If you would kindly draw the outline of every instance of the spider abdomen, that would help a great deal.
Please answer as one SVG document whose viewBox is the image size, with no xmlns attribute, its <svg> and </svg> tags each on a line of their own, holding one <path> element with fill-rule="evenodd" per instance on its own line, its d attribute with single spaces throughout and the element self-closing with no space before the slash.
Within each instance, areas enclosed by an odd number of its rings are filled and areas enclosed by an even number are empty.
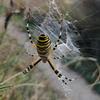
<svg viewBox="0 0 100 100">
<path fill-rule="evenodd" d="M 37 41 L 37 45 L 35 46 L 37 46 L 37 50 L 38 54 L 41 58 L 43 62 L 46 62 L 49 55 L 49 53 L 51 49 L 51 42 L 48 36 L 47 36 L 43 34 L 41 35 L 40 35 Z"/>
</svg>

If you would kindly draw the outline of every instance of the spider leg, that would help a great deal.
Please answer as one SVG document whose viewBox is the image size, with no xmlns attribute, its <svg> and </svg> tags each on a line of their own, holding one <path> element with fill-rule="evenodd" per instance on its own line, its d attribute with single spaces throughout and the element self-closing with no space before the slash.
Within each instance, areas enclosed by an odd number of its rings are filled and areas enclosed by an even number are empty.
<svg viewBox="0 0 100 100">
<path fill-rule="evenodd" d="M 53 49 L 53 50 L 57 50 L 56 49 L 60 41 L 62 34 L 63 27 L 62 29 L 63 25 L 62 27 L 63 21 L 63 19 L 61 19 L 59 23 L 60 25 L 60 32 L 58 38 L 58 40 L 57 40 Z"/>
<path fill-rule="evenodd" d="M 29 39 L 31 44 L 33 44 L 32 36 L 29 28 L 29 23 L 27 21 L 26 27 Z"/>
<path fill-rule="evenodd" d="M 24 46 L 26 53 L 27 54 L 29 54 L 27 55 L 34 57 L 32 56 L 36 55 L 36 53 L 33 48 L 36 48 L 36 44 L 35 43 L 31 44 L 30 42 L 26 42 Z"/>
<path fill-rule="evenodd" d="M 41 60 L 42 59 L 38 59 L 35 63 L 33 63 L 26 68 L 25 70 L 14 75 L 0 83 L 0 85 L 2 85 L 10 81 L 18 76 L 20 76 L 22 74 L 26 74 L 30 71 L 31 71 L 32 68 L 38 64 Z"/>
<path fill-rule="evenodd" d="M 54 68 L 54 66 L 49 59 L 47 60 L 50 66 L 59 79 L 66 85 L 69 84 L 66 82 L 72 82 L 74 80 L 72 79 L 71 79 L 63 75 L 62 74 L 59 70 Z"/>
<path fill-rule="evenodd" d="M 25 17 L 26 24 L 26 28 L 30 42 L 32 44 L 33 44 L 32 35 L 30 31 L 29 26 L 30 26 L 29 23 L 32 18 L 32 12 L 30 8 L 29 9 L 29 10 L 26 14 L 26 19 Z"/>
<path fill-rule="evenodd" d="M 26 74 L 30 71 L 32 71 L 30 70 L 34 68 L 32 67 L 35 67 L 41 60 L 42 59 L 38 59 L 35 63 L 33 63 L 26 68 L 23 72 L 23 74 Z"/>
</svg>

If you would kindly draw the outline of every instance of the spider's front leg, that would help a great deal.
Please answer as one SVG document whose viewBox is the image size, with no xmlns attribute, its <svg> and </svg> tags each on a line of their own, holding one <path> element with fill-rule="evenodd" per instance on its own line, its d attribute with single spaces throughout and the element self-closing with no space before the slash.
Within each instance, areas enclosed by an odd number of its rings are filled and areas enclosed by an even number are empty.
<svg viewBox="0 0 100 100">
<path fill-rule="evenodd" d="M 32 71 L 30 70 L 34 68 L 32 67 L 35 67 L 41 60 L 42 59 L 38 59 L 34 64 L 34 62 L 26 68 L 23 72 L 23 74 L 26 74 L 30 71 Z"/>
<path fill-rule="evenodd" d="M 31 44 L 33 44 L 32 36 L 29 28 L 29 23 L 27 21 L 26 26 L 26 27 L 29 39 Z"/>
<path fill-rule="evenodd" d="M 25 69 L 25 70 L 18 73 L 17 73 L 9 78 L 0 83 L 0 85 L 4 85 L 6 83 L 10 81 L 18 76 L 20 76 L 22 74 L 27 74 L 30 70 L 31 72 L 31 68 L 32 70 L 34 66 L 35 67 L 41 60 L 42 59 L 38 59 L 34 64 L 34 62 L 26 68 Z"/>
<path fill-rule="evenodd" d="M 69 83 L 67 82 L 72 82 L 74 80 L 65 76 L 57 69 L 56 70 L 54 66 L 49 59 L 47 60 L 50 66 L 59 79 L 66 85 Z"/>
<path fill-rule="evenodd" d="M 25 21 L 26 25 L 26 29 L 28 36 L 30 42 L 32 46 L 32 48 L 36 47 L 36 45 L 33 39 L 32 34 L 30 30 L 30 22 L 32 18 L 31 9 L 29 7 L 29 10 L 26 15 Z M 35 56 L 33 54 L 30 56 Z M 29 55 L 30 55 L 30 54 L 29 53 Z"/>
<path fill-rule="evenodd" d="M 30 7 L 29 10 L 26 15 L 25 22 L 26 20 L 26 31 L 27 31 L 30 42 L 32 45 L 34 43 L 32 39 L 32 35 L 30 31 L 30 27 L 29 29 L 30 25 L 30 23 L 29 25 L 31 18 L 32 20 L 32 13 Z"/>
<path fill-rule="evenodd" d="M 60 30 L 58 38 L 53 49 L 53 50 L 57 50 L 56 49 L 60 41 L 62 35 L 63 27 L 63 19 L 61 17 L 61 20 L 59 22 L 60 26 Z"/>
</svg>

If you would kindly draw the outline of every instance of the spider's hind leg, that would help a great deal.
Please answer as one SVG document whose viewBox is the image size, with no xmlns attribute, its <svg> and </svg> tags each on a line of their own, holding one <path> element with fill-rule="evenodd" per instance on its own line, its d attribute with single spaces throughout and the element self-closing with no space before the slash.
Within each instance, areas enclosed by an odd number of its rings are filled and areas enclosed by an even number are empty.
<svg viewBox="0 0 100 100">
<path fill-rule="evenodd" d="M 55 69 L 53 65 L 49 59 L 47 60 L 50 66 L 59 79 L 66 85 L 69 83 L 67 82 L 72 82 L 74 80 L 65 76 L 57 69 Z"/>
<path fill-rule="evenodd" d="M 28 66 L 23 72 L 23 74 L 27 74 L 27 73 L 32 70 L 30 69 L 34 69 L 32 68 L 37 65 L 41 60 L 42 59 L 38 59 L 36 62 Z"/>
</svg>

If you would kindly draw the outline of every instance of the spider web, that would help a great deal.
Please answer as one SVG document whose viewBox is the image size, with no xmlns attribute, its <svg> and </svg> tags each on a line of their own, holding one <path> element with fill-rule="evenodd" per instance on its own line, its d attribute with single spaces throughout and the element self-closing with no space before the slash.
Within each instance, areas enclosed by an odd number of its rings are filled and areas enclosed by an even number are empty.
<svg viewBox="0 0 100 100">
<path fill-rule="evenodd" d="M 42 18 L 41 17 L 40 11 L 41 13 L 40 9 L 37 10 L 38 14 L 38 16 L 34 14 L 34 10 L 32 13 L 32 15 L 35 15 L 32 18 L 32 19 L 29 24 L 30 28 L 31 34 L 33 34 L 33 38 L 34 42 L 36 38 L 34 38 L 34 37 L 38 37 L 39 35 L 44 33 L 44 34 L 48 35 L 51 38 L 52 44 L 53 47 L 58 38 L 60 30 L 60 25 L 59 21 L 61 14 L 58 9 L 56 4 L 55 1 L 49 1 L 48 5 L 49 9 L 48 13 Z M 55 63 L 56 61 L 55 65 L 57 65 L 57 68 L 62 72 L 59 65 L 63 65 L 58 62 L 62 60 L 63 60 L 62 56 L 64 55 L 68 57 L 67 59 L 68 59 L 74 56 L 75 58 L 75 56 L 79 56 L 80 54 L 80 53 L 79 49 L 75 46 L 74 42 L 75 38 L 77 38 L 76 34 L 73 31 L 69 26 L 69 25 L 71 26 L 71 22 L 66 20 L 64 20 L 63 25 L 62 37 L 59 44 L 57 49 L 52 53 L 52 58 L 55 57 L 55 58 L 59 58 L 58 61 L 56 59 Z M 29 49 L 32 47 L 30 43 L 26 43 L 25 47 L 27 52 L 29 53 L 27 54 L 33 55 L 35 51 L 33 50 L 35 49 Z M 66 90 L 64 87 L 65 93 L 69 93 L 70 91 L 69 85 L 68 85 Z M 71 77 L 68 73 L 67 76 L 70 76 L 71 79 L 73 79 L 73 77 Z M 75 27 L 72 24 L 72 26 L 74 29 Z"/>
<path fill-rule="evenodd" d="M 35 36 L 33 37 L 38 37 L 39 35 L 43 33 L 47 35 L 49 35 L 50 39 L 51 37 L 52 44 L 54 44 L 58 38 L 58 37 L 60 30 L 60 26 L 59 21 L 61 14 L 59 11 L 59 9 L 58 9 L 56 4 L 54 0 L 50 1 L 49 2 L 49 6 L 48 4 L 49 9 L 48 13 L 44 17 L 44 19 L 42 15 L 42 19 L 40 15 L 32 17 L 32 19 L 30 25 L 30 29 L 31 33 Z M 60 43 L 57 49 L 60 53 L 64 55 L 65 54 L 75 55 L 79 55 L 80 53 L 79 49 L 74 45 L 76 45 L 74 41 L 75 41 L 77 37 L 75 32 L 72 30 L 75 29 L 73 30 L 78 31 L 76 30 L 74 25 L 72 25 L 72 23 L 67 20 L 64 20 L 63 25 L 62 37 L 60 41 Z M 39 8 L 38 10 L 38 15 L 39 13 L 40 12 L 41 12 Z M 33 14 L 31 15 L 34 15 L 34 11 Z M 70 28 L 71 26 L 73 29 Z M 43 20 L 42 22 L 40 21 Z"/>
<path fill-rule="evenodd" d="M 92 27 L 88 26 L 88 21 L 100 13 L 100 11 L 96 10 L 94 13 L 94 11 L 90 11 L 89 14 L 87 12 L 85 16 L 80 19 L 75 18 L 75 15 L 73 19 L 70 15 L 73 11 L 74 13 L 74 9 L 78 9 L 83 2 L 81 1 L 76 1 L 74 4 L 72 9 L 68 11 L 67 11 L 65 15 L 71 17 L 72 20 L 66 20 L 65 16 L 64 18 L 63 25 L 62 37 L 59 44 L 57 48 L 53 53 L 53 57 L 57 57 L 62 64 L 63 65 L 69 66 L 74 64 L 74 67 L 78 67 L 76 69 L 83 65 L 87 67 L 87 66 L 91 66 L 88 64 L 92 64 L 96 67 L 92 70 L 91 75 L 91 76 L 96 78 L 97 79 L 93 81 L 95 82 L 90 82 L 95 84 L 100 78 L 100 69 L 98 59 L 99 59 L 98 55 L 100 55 L 99 42 L 100 40 L 98 36 L 100 35 L 98 34 L 94 35 L 95 33 L 93 30 L 93 34 L 91 30 L 99 29 L 99 25 L 95 25 L 97 26 L 90 28 Z M 33 16 L 30 25 L 30 30 L 33 35 L 33 37 L 37 37 L 41 34 L 43 33 L 47 35 L 51 38 L 52 44 L 54 47 L 54 44 L 58 38 L 60 27 L 59 21 L 61 18 L 62 14 L 59 9 L 55 1 L 56 0 L 48 0 L 48 5 L 49 11 L 41 17 L 41 10 L 39 9 L 37 10 L 38 14 L 36 15 L 34 15 L 34 10 L 32 13 Z M 26 50 L 31 54 L 33 49 L 28 49 L 30 48 L 26 46 Z M 34 40 L 36 39 L 34 38 L 33 38 Z M 64 56 L 64 57 L 61 56 L 65 55 Z M 90 69 L 86 70 L 89 71 L 89 70 Z M 84 77 L 84 72 L 83 75 Z M 81 26 L 78 26 L 79 25 Z"/>
<path fill-rule="evenodd" d="M 97 55 L 96 53 L 100 50 L 98 45 L 99 39 L 99 38 L 93 35 L 95 33 L 84 33 L 87 31 L 99 28 L 99 26 L 97 27 L 96 25 L 95 27 L 91 29 L 88 25 L 82 29 L 78 30 L 75 25 L 75 21 L 80 24 L 80 23 L 84 25 L 85 24 L 86 24 L 87 19 L 91 19 L 90 18 L 95 16 L 95 15 L 99 14 L 99 13 L 98 9 L 94 14 L 92 11 L 87 15 L 79 20 L 74 19 L 71 21 L 64 19 L 63 25 L 62 38 L 60 42 L 60 45 L 58 46 L 59 50 L 63 53 L 63 51 L 67 51 L 68 53 L 66 54 L 69 54 L 73 56 L 78 56 L 83 54 L 84 57 L 86 52 L 86 56 L 93 57 L 97 58 L 96 57 Z M 59 20 L 61 19 L 60 17 L 62 14 L 58 8 L 58 6 L 56 4 L 55 0 L 47 0 L 49 1 L 48 5 L 49 11 L 48 10 L 47 14 L 41 15 L 41 12 L 43 12 L 39 9 L 37 8 L 36 10 L 38 11 L 33 11 L 33 18 L 31 22 L 33 22 L 34 23 L 30 23 L 30 29 L 32 33 L 35 37 L 37 37 L 41 34 L 43 33 L 49 35 L 51 38 L 53 43 L 55 43 L 58 38 L 59 33 L 60 29 L 60 27 Z M 80 5 L 82 2 L 76 1 L 73 7 L 72 10 L 69 11 L 68 10 L 66 15 L 72 17 L 69 15 L 73 10 L 73 9 L 77 9 Z M 37 12 L 37 14 L 34 14 L 34 12 Z M 94 43 L 91 41 L 95 41 L 95 43 Z M 34 25 L 34 30 L 33 28 Z M 94 45 L 95 44 L 95 47 Z M 65 52 L 64 53 L 65 55 Z"/>
</svg>

